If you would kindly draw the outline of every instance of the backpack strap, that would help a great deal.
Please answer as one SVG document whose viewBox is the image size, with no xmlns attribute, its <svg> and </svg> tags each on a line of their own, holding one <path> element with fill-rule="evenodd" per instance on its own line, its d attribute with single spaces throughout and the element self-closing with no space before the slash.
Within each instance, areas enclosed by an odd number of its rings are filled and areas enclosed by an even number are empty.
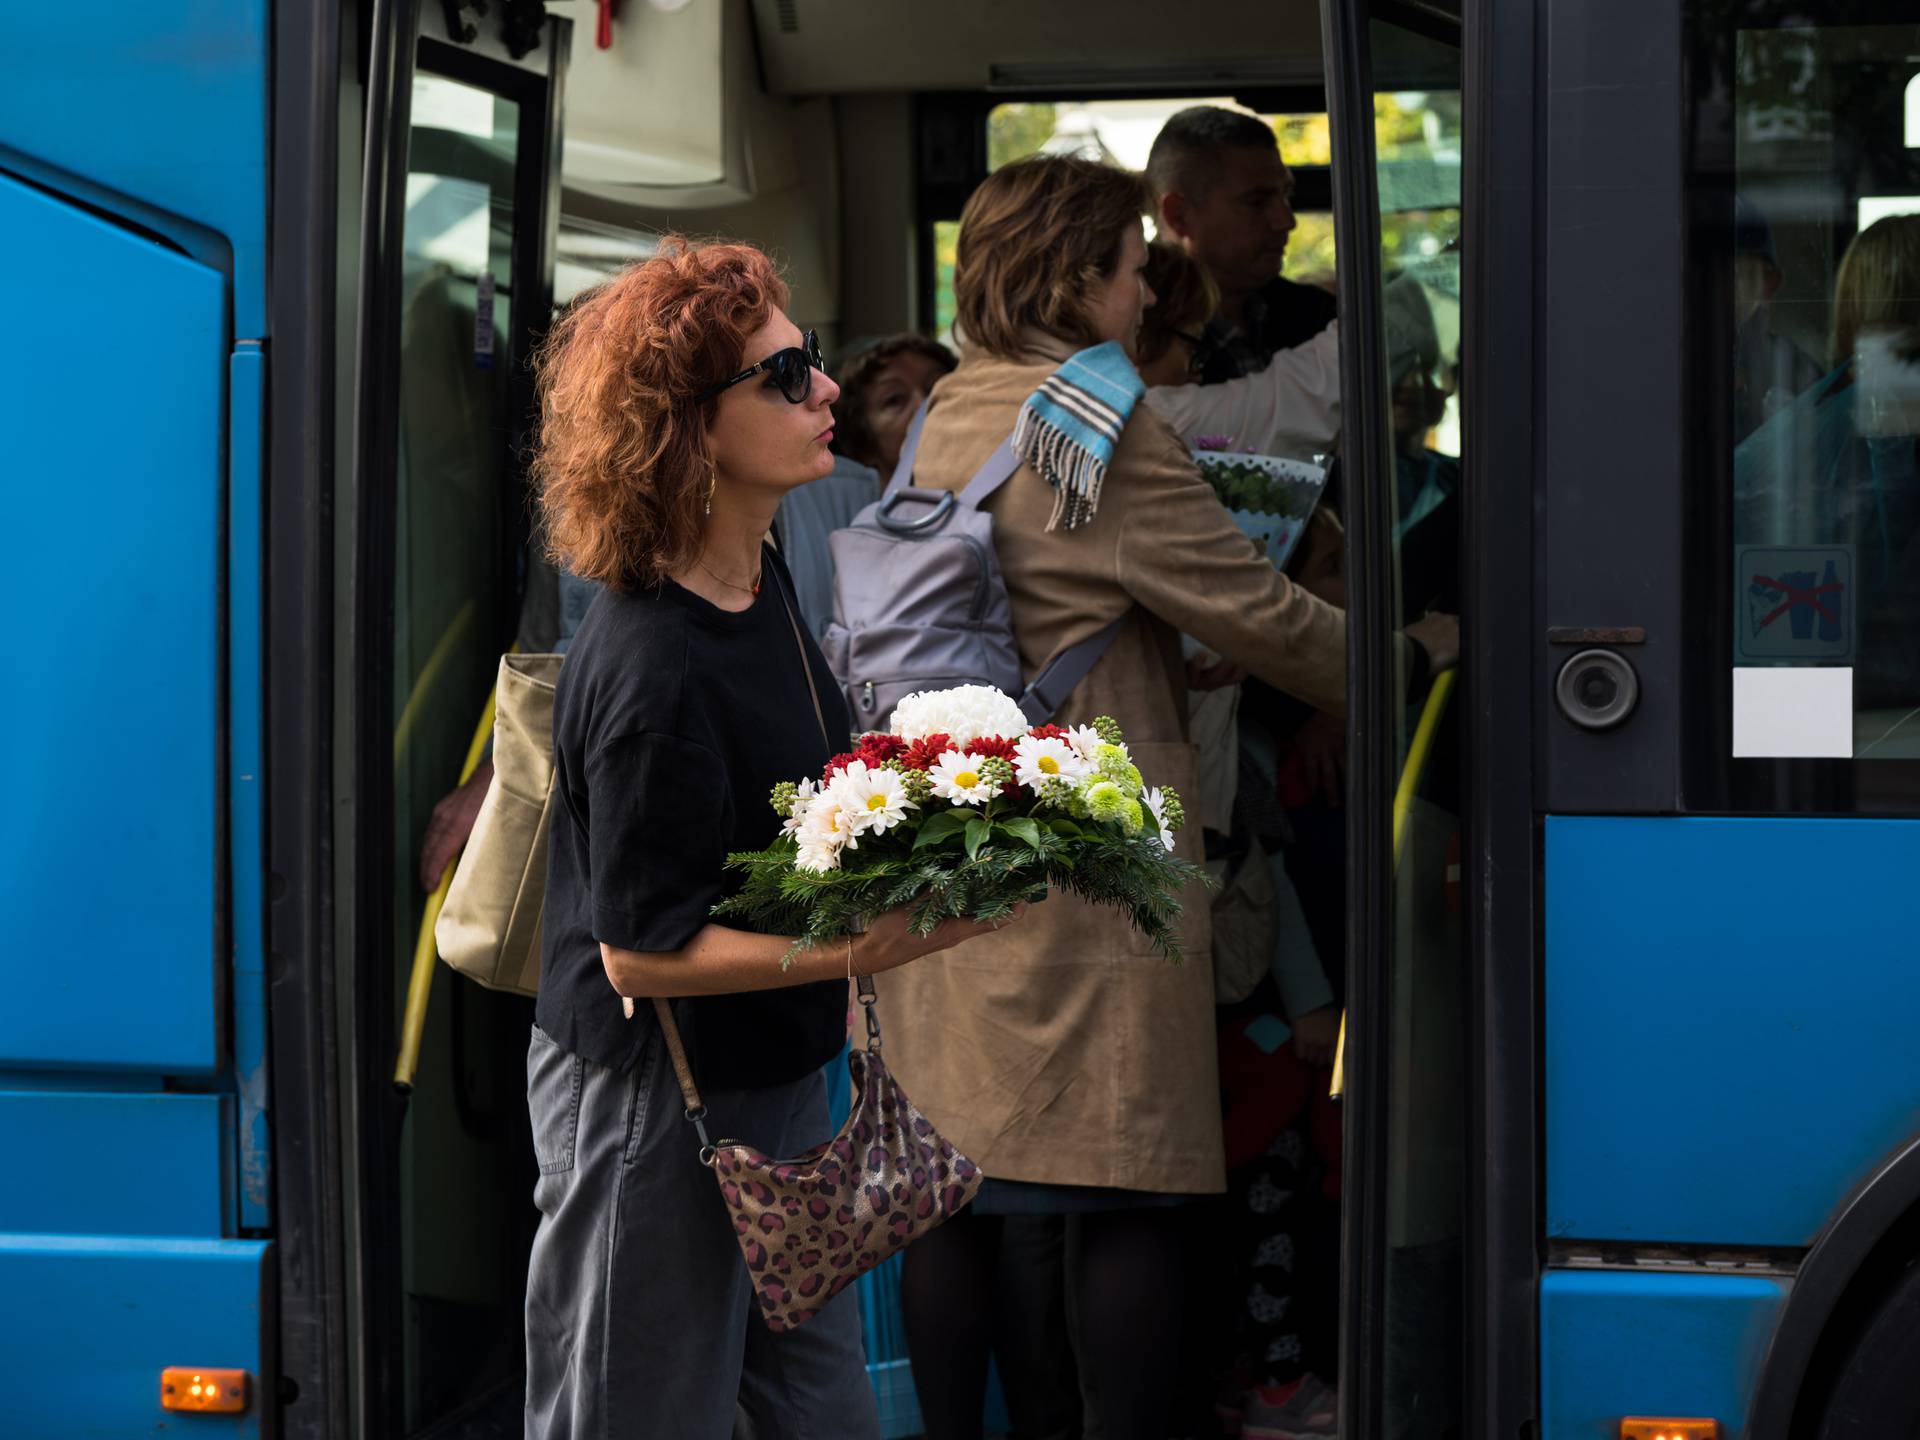
<svg viewBox="0 0 1920 1440">
<path fill-rule="evenodd" d="M 911 478 L 913 466 L 924 423 L 929 412 L 930 396 L 916 412 L 903 443 L 898 462 L 885 490 L 885 494 L 891 494 L 906 487 Z"/>
<path fill-rule="evenodd" d="M 1064 650 L 1047 663 L 1018 700 L 1019 707 L 1030 723 L 1036 726 L 1046 724 L 1109 648 L 1127 618 L 1125 612 L 1094 635 Z"/>
<path fill-rule="evenodd" d="M 1015 473 L 1023 462 L 1014 451 L 1010 436 L 994 451 L 957 496 L 958 503 L 976 509 Z"/>
<path fill-rule="evenodd" d="M 1010 436 L 993 453 L 955 497 L 958 503 L 976 508 L 1009 479 L 1022 463 L 1013 450 Z M 890 496 L 909 487 L 923 427 L 929 411 L 930 400 L 923 403 L 913 420 L 903 443 L 899 460 L 884 493 Z"/>
</svg>

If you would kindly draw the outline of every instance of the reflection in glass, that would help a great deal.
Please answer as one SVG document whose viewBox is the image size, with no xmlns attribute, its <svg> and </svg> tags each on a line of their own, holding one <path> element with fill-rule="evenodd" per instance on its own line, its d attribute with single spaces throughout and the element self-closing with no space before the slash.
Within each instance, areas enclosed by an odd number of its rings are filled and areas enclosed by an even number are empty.
<svg viewBox="0 0 1920 1440">
<path fill-rule="evenodd" d="M 1852 670 L 1854 758 L 1920 756 L 1920 392 L 1920 217 L 1906 196 L 1917 180 L 1902 142 L 1913 30 L 1910 26 L 1741 31 L 1734 42 L 1733 394 L 1732 399 L 1733 663 L 1737 666 L 1839 666 Z"/>
</svg>

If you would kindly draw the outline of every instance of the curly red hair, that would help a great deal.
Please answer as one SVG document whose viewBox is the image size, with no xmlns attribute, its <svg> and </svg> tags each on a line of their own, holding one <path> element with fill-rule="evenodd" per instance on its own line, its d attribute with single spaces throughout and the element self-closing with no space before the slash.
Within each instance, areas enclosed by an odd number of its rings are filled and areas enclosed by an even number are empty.
<svg viewBox="0 0 1920 1440">
<path fill-rule="evenodd" d="M 744 344 L 790 296 L 772 261 L 756 248 L 736 243 L 704 243 L 669 235 L 654 254 L 578 298 L 555 325 L 535 359 L 541 428 L 531 467 L 550 555 L 576 575 L 620 590 L 660 582 L 698 556 L 710 468 L 707 433 L 718 400 L 696 405 L 693 396 L 741 369 Z"/>
</svg>

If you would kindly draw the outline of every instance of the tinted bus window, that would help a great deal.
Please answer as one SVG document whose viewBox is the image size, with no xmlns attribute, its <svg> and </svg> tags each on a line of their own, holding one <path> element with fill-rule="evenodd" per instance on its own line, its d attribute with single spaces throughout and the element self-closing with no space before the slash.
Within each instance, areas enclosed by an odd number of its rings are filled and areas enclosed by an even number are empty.
<svg viewBox="0 0 1920 1440">
<path fill-rule="evenodd" d="M 1702 37 L 1713 75 L 1696 117 L 1695 230 L 1711 237 L 1711 256 L 1699 255 L 1719 313 L 1698 328 L 1708 388 L 1697 418 L 1728 504 L 1720 532 L 1729 560 L 1714 608 L 1732 670 L 1730 752 L 1735 761 L 1765 761 L 1767 809 L 1910 808 L 1920 797 L 1911 763 L 1920 759 L 1920 215 L 1919 26 L 1876 22 L 1857 5 L 1825 27 L 1805 27 L 1800 8 L 1752 6 L 1736 25 L 1709 26 Z"/>
</svg>

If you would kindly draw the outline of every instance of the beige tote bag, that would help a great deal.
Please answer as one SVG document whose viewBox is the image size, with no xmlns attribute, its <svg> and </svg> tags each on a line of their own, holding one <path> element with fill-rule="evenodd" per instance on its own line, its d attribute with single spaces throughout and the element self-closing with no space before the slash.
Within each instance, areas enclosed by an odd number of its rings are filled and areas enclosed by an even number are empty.
<svg viewBox="0 0 1920 1440">
<path fill-rule="evenodd" d="M 537 992 L 550 818 L 554 800 L 553 715 L 555 684 L 564 657 L 557 654 L 508 654 L 501 658 L 497 683 L 492 782 L 454 875 L 434 932 L 439 954 L 455 970 L 489 988 L 531 996 Z"/>
</svg>

